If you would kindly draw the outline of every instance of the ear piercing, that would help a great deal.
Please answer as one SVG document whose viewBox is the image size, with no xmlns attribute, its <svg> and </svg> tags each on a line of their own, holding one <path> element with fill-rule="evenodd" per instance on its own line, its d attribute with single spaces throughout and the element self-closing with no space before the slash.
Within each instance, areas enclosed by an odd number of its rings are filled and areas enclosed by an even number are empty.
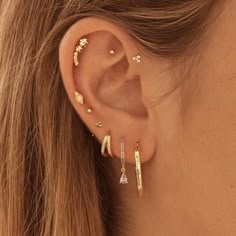
<svg viewBox="0 0 236 236">
<path fill-rule="evenodd" d="M 78 54 L 82 52 L 81 51 L 85 48 L 88 43 L 88 39 L 87 38 L 84 38 L 80 39 L 79 43 L 76 45 L 74 53 L 74 65 L 77 67 L 79 64 L 78 58 Z"/>
<path fill-rule="evenodd" d="M 141 55 L 139 54 L 135 56 L 134 55 L 133 60 L 134 62 L 139 63 L 141 62 Z"/>
<path fill-rule="evenodd" d="M 92 112 L 92 108 L 88 108 L 87 111 L 87 113 L 91 114 Z"/>
<path fill-rule="evenodd" d="M 96 125 L 98 128 L 102 128 L 103 127 L 103 123 L 100 121 L 96 123 Z"/>
<path fill-rule="evenodd" d="M 84 99 L 82 95 L 76 91 L 75 90 L 75 95 L 74 93 L 76 101 L 80 104 L 83 105 L 84 103 Z"/>
<path fill-rule="evenodd" d="M 110 157 L 114 157 L 113 156 L 111 148 L 111 137 L 110 135 L 106 135 L 103 140 L 101 148 L 101 154 L 105 157 L 109 155 Z"/>
<path fill-rule="evenodd" d="M 138 197 L 141 197 L 143 194 L 143 190 L 142 175 L 141 162 L 140 157 L 140 153 L 139 148 L 140 150 L 139 142 L 140 141 L 136 142 L 135 149 L 135 157 L 136 167 L 135 165 L 136 179 L 137 187 Z"/>
<path fill-rule="evenodd" d="M 121 139 L 121 164 L 122 168 L 121 169 L 121 174 L 122 172 L 120 179 L 120 184 L 128 184 L 128 180 L 127 176 L 125 172 L 126 172 L 125 165 L 125 140 L 123 136 Z"/>
<path fill-rule="evenodd" d="M 76 102 L 82 105 L 84 104 L 84 100 L 83 95 L 76 91 L 75 90 L 74 94 Z M 102 121 L 98 121 L 96 124 L 96 125 L 98 128 L 102 128 L 103 126 L 103 125 Z M 93 110 L 90 106 L 87 110 L 87 113 L 90 114 L 94 111 Z"/>
<path fill-rule="evenodd" d="M 112 49 L 109 51 L 110 55 L 114 55 L 115 53 L 116 52 Z"/>
</svg>

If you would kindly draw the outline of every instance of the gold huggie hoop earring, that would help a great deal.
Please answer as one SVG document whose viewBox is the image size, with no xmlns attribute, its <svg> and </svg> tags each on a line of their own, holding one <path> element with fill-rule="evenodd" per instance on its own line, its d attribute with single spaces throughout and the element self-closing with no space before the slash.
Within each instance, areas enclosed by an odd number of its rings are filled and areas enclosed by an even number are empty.
<svg viewBox="0 0 236 236">
<path fill-rule="evenodd" d="M 141 197 L 143 194 L 143 190 L 142 173 L 141 164 L 139 148 L 139 140 L 136 145 L 135 156 L 136 168 L 135 166 L 136 176 L 137 187 L 138 197 Z"/>
<path fill-rule="evenodd" d="M 113 157 L 113 155 L 111 149 L 111 137 L 110 135 L 106 135 L 103 140 L 101 148 L 101 154 L 106 157 L 106 156 L 110 155 L 109 156 Z"/>
<path fill-rule="evenodd" d="M 125 140 L 123 136 L 121 139 L 121 163 L 122 167 L 121 170 L 122 174 L 120 178 L 120 184 L 128 184 L 128 180 L 127 176 L 125 172 L 126 172 L 125 165 Z"/>
<path fill-rule="evenodd" d="M 88 43 L 88 39 L 86 38 L 82 38 L 81 40 L 80 38 L 79 44 L 78 42 L 75 48 L 74 55 L 73 60 L 74 58 L 74 65 L 77 67 L 79 65 L 78 54 L 82 52 L 81 51 L 85 48 Z"/>
</svg>

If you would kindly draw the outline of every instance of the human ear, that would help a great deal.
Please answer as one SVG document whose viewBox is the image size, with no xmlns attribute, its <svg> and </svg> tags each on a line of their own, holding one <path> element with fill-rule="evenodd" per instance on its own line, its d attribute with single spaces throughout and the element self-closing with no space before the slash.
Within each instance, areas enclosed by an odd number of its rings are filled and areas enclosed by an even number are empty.
<svg viewBox="0 0 236 236">
<path fill-rule="evenodd" d="M 112 151 L 116 157 L 120 157 L 120 141 L 121 137 L 125 137 L 126 147 L 126 162 L 134 163 L 134 156 L 135 144 L 139 141 L 142 158 L 142 162 L 148 161 L 152 156 L 155 150 L 155 140 L 148 112 L 147 106 L 144 102 L 142 91 L 142 80 L 145 80 L 144 70 L 146 58 L 140 51 L 136 44 L 135 39 L 123 29 L 116 25 L 105 20 L 97 18 L 89 17 L 78 21 L 68 29 L 61 42 L 59 50 L 59 56 L 60 68 L 64 85 L 72 105 L 82 120 L 88 128 L 97 138 L 101 143 L 105 135 L 112 135 L 111 143 Z M 76 46 L 80 46 L 80 39 L 85 40 L 76 54 Z M 75 99 L 75 91 L 77 91 L 77 98 L 83 98 L 82 102 Z"/>
</svg>

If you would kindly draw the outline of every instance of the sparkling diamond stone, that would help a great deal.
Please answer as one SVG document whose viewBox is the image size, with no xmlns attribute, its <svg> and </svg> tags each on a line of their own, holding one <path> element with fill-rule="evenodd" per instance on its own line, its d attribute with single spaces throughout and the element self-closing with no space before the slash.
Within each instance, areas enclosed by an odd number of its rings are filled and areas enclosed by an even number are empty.
<svg viewBox="0 0 236 236">
<path fill-rule="evenodd" d="M 82 48 L 81 46 L 77 46 L 76 49 L 77 52 L 81 52 Z"/>
<path fill-rule="evenodd" d="M 120 179 L 120 184 L 128 184 L 128 180 L 127 176 L 125 172 L 123 172 Z"/>
</svg>

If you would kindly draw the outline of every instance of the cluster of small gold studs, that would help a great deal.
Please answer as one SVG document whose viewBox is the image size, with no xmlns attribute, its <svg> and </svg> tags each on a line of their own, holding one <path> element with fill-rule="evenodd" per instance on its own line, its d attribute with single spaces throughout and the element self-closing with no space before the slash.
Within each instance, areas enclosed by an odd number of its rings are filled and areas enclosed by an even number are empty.
<svg viewBox="0 0 236 236">
<path fill-rule="evenodd" d="M 141 61 L 141 55 L 137 54 L 139 55 L 137 55 L 133 57 L 133 61 L 137 62 L 138 63 L 142 62 Z"/>
</svg>

